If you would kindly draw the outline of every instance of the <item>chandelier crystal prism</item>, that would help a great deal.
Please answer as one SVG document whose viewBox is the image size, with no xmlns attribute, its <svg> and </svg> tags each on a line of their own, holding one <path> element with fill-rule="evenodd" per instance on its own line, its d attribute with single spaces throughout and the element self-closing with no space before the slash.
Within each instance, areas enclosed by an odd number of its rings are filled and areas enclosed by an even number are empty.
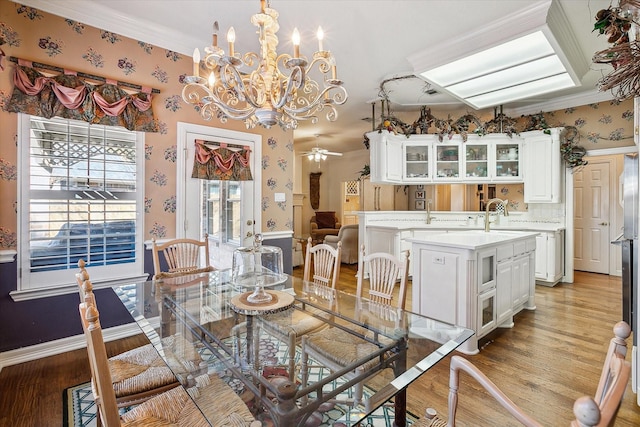
<svg viewBox="0 0 640 427">
<path fill-rule="evenodd" d="M 322 28 L 318 29 L 318 50 L 312 56 L 311 62 L 305 57 L 300 55 L 300 38 L 298 30 L 294 28 L 293 41 L 293 55 L 285 53 L 277 55 L 278 12 L 267 6 L 265 0 L 261 0 L 261 12 L 252 16 L 251 23 L 256 26 L 260 44 L 260 53 L 248 52 L 243 55 L 234 52 L 235 32 L 232 26 L 227 33 L 228 53 L 217 45 L 217 22 L 215 23 L 212 46 L 205 48 L 205 57 L 201 64 L 200 51 L 196 48 L 193 55 L 194 75 L 186 77 L 182 95 L 184 101 L 194 106 L 206 121 L 216 117 L 224 124 L 229 119 L 244 121 L 248 129 L 260 125 L 267 128 L 277 124 L 284 130 L 296 128 L 299 120 L 308 120 L 317 124 L 319 114 L 324 113 L 328 121 L 335 121 L 339 115 L 335 106 L 344 104 L 349 96 L 337 74 L 336 60 L 330 51 L 324 50 Z M 208 77 L 200 76 L 201 67 L 207 70 Z M 319 82 L 311 78 L 311 74 L 318 77 Z"/>
</svg>

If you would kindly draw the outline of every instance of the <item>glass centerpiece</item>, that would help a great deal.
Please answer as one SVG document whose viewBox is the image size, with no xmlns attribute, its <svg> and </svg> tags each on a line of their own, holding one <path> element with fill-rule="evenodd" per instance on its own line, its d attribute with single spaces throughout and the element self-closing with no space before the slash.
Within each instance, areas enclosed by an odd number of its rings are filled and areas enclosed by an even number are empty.
<svg viewBox="0 0 640 427">
<path fill-rule="evenodd" d="M 255 290 L 247 298 L 248 303 L 260 304 L 267 303 L 273 299 L 272 295 L 265 291 L 264 288 L 276 285 L 282 283 L 287 279 L 285 274 L 283 274 L 283 260 L 282 249 L 278 247 L 261 245 L 263 238 L 261 234 L 255 234 L 254 245 L 250 247 L 240 247 L 234 250 L 233 254 L 232 275 L 232 281 L 237 286 L 245 288 L 252 288 Z"/>
</svg>

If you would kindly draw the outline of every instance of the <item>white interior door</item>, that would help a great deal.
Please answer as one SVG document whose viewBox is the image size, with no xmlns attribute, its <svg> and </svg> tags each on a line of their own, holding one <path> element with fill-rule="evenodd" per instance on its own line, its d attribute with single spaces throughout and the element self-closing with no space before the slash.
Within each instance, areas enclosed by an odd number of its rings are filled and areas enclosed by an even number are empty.
<svg viewBox="0 0 640 427">
<path fill-rule="evenodd" d="M 574 269 L 589 272 L 609 274 L 610 252 L 610 169 L 609 162 L 591 162 L 582 169 L 574 173 Z"/>
<path fill-rule="evenodd" d="M 261 219 L 260 201 L 261 197 L 261 169 L 260 165 L 261 153 L 261 136 L 257 135 L 179 122 L 177 156 L 178 170 L 176 175 L 178 178 L 176 200 L 176 237 L 202 239 L 205 233 L 209 233 L 211 264 L 218 268 L 230 268 L 233 250 L 238 247 L 252 244 L 254 233 L 260 233 Z M 253 181 L 211 181 L 191 178 L 195 152 L 194 141 L 197 139 L 249 146 L 251 150 L 250 162 Z"/>
</svg>

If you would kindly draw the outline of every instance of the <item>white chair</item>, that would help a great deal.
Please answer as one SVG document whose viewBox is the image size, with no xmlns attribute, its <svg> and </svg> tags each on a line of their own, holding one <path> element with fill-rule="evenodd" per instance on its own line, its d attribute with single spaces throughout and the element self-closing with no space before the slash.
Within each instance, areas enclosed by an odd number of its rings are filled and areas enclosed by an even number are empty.
<svg viewBox="0 0 640 427">
<path fill-rule="evenodd" d="M 625 340 L 629 337 L 631 330 L 628 324 L 624 322 L 618 322 L 613 329 L 615 337 L 611 339 L 594 399 L 588 396 L 579 397 L 574 403 L 573 410 L 576 419 L 571 423 L 571 427 L 604 427 L 613 425 L 630 377 L 631 367 L 625 358 L 627 348 Z M 523 411 L 510 399 L 484 374 L 474 365 L 466 359 L 456 355 L 451 358 L 450 368 L 448 421 L 441 418 L 431 409 L 427 409 L 425 417 L 415 423 L 413 427 L 455 427 L 456 423 L 455 419 L 458 405 L 459 381 L 460 371 L 464 371 L 474 379 L 504 408 L 521 424 L 528 427 L 538 427 L 542 425 Z M 503 418 L 496 418 L 500 423 L 504 423 Z M 503 417 L 502 413 L 497 417 Z"/>
<path fill-rule="evenodd" d="M 221 425 L 248 426 L 254 427 L 262 424 L 255 421 L 253 416 L 240 397 L 216 374 L 209 376 L 205 372 L 192 379 L 193 384 L 188 384 L 188 391 L 180 385 L 156 396 L 135 407 L 121 416 L 119 412 L 110 369 L 97 309 L 92 293 L 90 281 L 86 280 L 84 284 L 85 302 L 79 303 L 79 312 L 86 339 L 92 379 L 92 391 L 97 408 L 98 427 L 103 424 L 107 427 L 148 425 L 161 426 L 190 425 L 208 425 L 203 414 L 210 420 L 219 420 Z M 195 405 L 193 399 L 198 399 L 198 406 Z"/>
<path fill-rule="evenodd" d="M 167 277 L 174 277 L 180 275 L 197 273 L 210 271 L 214 270 L 209 261 L 209 252 L 208 235 L 205 235 L 204 241 L 192 239 L 174 239 L 161 244 L 152 239 L 153 262 L 154 268 L 154 279 L 159 279 Z M 168 267 L 166 271 L 162 270 L 159 254 L 162 253 Z M 204 252 L 204 266 L 200 268 L 201 258 L 201 248 Z"/>
<path fill-rule="evenodd" d="M 377 313 L 364 313 L 368 315 L 384 314 L 387 319 L 392 312 L 394 307 L 403 309 L 405 305 L 406 289 L 406 283 L 408 275 L 408 251 L 404 251 L 401 260 L 390 254 L 382 253 L 365 254 L 364 244 L 362 245 L 358 271 L 358 281 L 356 295 L 374 302 L 378 308 Z M 360 337 L 370 335 L 368 330 L 353 330 L 348 332 L 338 327 L 332 327 L 303 336 L 301 348 L 301 375 L 303 387 L 307 385 L 308 375 L 308 361 L 309 357 L 333 371 L 341 370 L 355 363 L 365 356 L 380 351 L 381 346 L 391 344 L 383 337 L 379 337 L 379 343 L 374 343 Z M 363 374 L 378 364 L 378 359 L 372 359 L 344 376 L 350 380 Z M 361 402 L 363 395 L 363 386 L 361 381 L 354 386 L 354 403 Z M 368 289 L 365 291 L 364 269 L 367 264 L 370 276 Z M 395 286 L 399 284 L 398 298 L 395 295 Z"/>
<path fill-rule="evenodd" d="M 261 317 L 261 324 L 265 331 L 281 340 L 289 341 L 289 376 L 291 381 L 295 380 L 295 357 L 296 345 L 304 335 L 328 326 L 321 318 L 327 314 L 319 310 L 314 311 L 319 317 L 313 316 L 294 308 L 285 312 L 267 315 Z M 312 283 L 318 288 L 323 289 L 334 290 L 339 279 L 341 245 L 339 242 L 336 248 L 323 244 L 312 245 L 312 239 L 310 236 L 307 243 L 303 277 L 304 281 Z"/>
</svg>

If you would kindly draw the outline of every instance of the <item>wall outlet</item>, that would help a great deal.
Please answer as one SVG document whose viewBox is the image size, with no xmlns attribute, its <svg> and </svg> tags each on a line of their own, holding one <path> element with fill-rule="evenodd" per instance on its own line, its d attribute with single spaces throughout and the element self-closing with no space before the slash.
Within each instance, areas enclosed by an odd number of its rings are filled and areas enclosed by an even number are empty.
<svg viewBox="0 0 640 427">
<path fill-rule="evenodd" d="M 285 202 L 286 200 L 286 198 L 285 193 L 274 193 L 274 196 L 275 202 Z"/>
</svg>

